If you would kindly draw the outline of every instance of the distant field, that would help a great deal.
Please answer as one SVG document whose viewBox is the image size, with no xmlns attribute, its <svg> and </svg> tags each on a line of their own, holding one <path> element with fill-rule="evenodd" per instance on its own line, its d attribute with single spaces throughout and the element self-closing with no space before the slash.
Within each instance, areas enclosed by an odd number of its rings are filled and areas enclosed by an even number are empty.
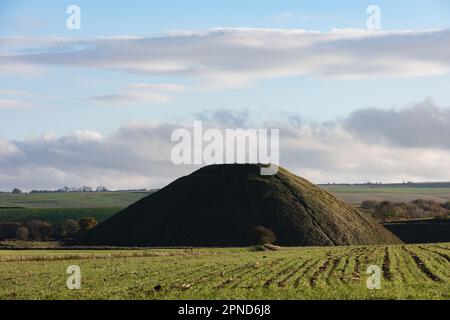
<svg viewBox="0 0 450 320">
<path fill-rule="evenodd" d="M 278 251 L 252 251 L 248 248 L 236 249 L 197 249 L 192 250 L 172 249 L 101 251 L 86 250 L 68 251 L 0 251 L 0 299 L 450 299 L 450 244 L 432 244 L 426 245 L 371 246 L 363 247 L 287 248 Z M 67 277 L 66 270 L 69 265 L 79 265 L 82 273 L 82 290 L 68 290 L 66 286 Z M 369 265 L 378 265 L 381 269 L 381 290 L 369 290 L 366 286 L 367 275 L 366 270 Z"/>
<path fill-rule="evenodd" d="M 0 222 L 4 221 L 11 222 L 17 222 L 22 223 L 32 219 L 40 220 L 52 223 L 60 223 L 68 219 L 80 220 L 81 218 L 90 217 L 95 218 L 98 222 L 102 222 L 122 209 L 121 207 L 95 207 L 93 208 L 8 208 L 0 208 Z"/>
<path fill-rule="evenodd" d="M 148 195 L 150 192 L 68 192 L 66 193 L 45 193 L 23 194 L 0 194 L 0 207 L 8 208 L 13 207 L 36 208 L 87 208 L 110 207 L 125 207 Z"/>
<path fill-rule="evenodd" d="M 417 199 L 432 200 L 442 203 L 450 201 L 450 188 L 425 188 L 403 187 L 368 187 L 340 185 L 333 186 L 333 185 L 321 186 L 350 204 L 359 204 L 365 200 L 371 200 L 382 201 L 386 200 L 396 202 L 409 202 Z"/>
<path fill-rule="evenodd" d="M 103 221 L 116 213 L 122 209 L 148 195 L 151 192 L 127 192 L 77 193 L 46 193 L 24 194 L 0 194 L 0 222 L 4 221 L 13 222 L 24 222 L 31 219 L 36 219 L 54 223 L 62 222 L 67 219 L 73 219 L 78 220 L 84 217 L 93 217 L 99 222 Z"/>
<path fill-rule="evenodd" d="M 131 204 L 150 194 L 152 192 L 108 192 L 100 193 L 91 192 L 87 193 L 46 193 L 24 194 L 0 194 L 0 221 L 14 221 L 21 222 L 31 219 L 38 219 L 53 222 L 58 222 L 68 219 L 79 219 L 86 216 L 93 217 L 100 221 L 104 220 Z M 450 188 L 422 188 L 386 187 L 371 188 L 358 186 L 328 185 L 323 187 L 348 203 L 357 205 L 366 200 L 375 200 L 380 201 L 387 200 L 397 202 L 407 202 L 419 199 L 427 199 L 442 202 L 450 201 Z"/>
<path fill-rule="evenodd" d="M 50 193 L 28 194 L 0 194 L 0 210 L 3 208 L 15 208 L 19 207 L 26 208 L 104 208 L 108 207 L 123 208 L 152 193 L 150 192 L 114 192 L 94 193 Z M 352 204 L 358 204 L 365 200 L 412 201 L 418 199 L 427 199 L 442 202 L 450 201 L 450 188 L 417 188 L 395 187 L 378 187 L 374 188 L 357 186 L 327 185 L 322 187 L 348 202 Z"/>
</svg>

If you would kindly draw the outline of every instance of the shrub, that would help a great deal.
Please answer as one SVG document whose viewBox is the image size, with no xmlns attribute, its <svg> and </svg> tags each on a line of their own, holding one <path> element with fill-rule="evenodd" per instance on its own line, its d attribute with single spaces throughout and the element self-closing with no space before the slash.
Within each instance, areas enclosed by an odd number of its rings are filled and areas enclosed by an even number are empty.
<svg viewBox="0 0 450 320">
<path fill-rule="evenodd" d="M 24 226 L 22 226 L 17 228 L 15 238 L 18 240 L 28 240 L 29 234 L 28 228 Z"/>
<path fill-rule="evenodd" d="M 371 210 L 375 209 L 378 203 L 377 201 L 373 200 L 366 200 L 361 203 L 361 208 L 367 210 Z"/>
<path fill-rule="evenodd" d="M 430 200 L 423 200 L 419 199 L 412 202 L 421 209 L 428 215 L 432 215 L 436 217 L 441 217 L 447 215 L 447 213 L 445 209 L 438 203 L 434 201 Z"/>
<path fill-rule="evenodd" d="M 65 220 L 62 225 L 63 233 L 68 236 L 72 236 L 78 233 L 79 229 L 79 224 L 76 220 L 70 219 L 66 220 Z"/>
<path fill-rule="evenodd" d="M 443 204 L 442 205 L 443 208 L 449 210 L 450 210 L 450 201 L 447 202 Z"/>
<path fill-rule="evenodd" d="M 78 221 L 72 219 L 68 219 L 64 221 L 64 222 L 56 224 L 53 225 L 53 237 L 56 239 L 60 239 L 73 237 L 75 235 L 79 232 L 79 225 Z"/>
<path fill-rule="evenodd" d="M 29 233 L 29 239 L 35 241 L 48 240 L 51 238 L 52 232 L 52 228 L 51 224 L 38 220 L 30 220 L 25 224 L 28 229 Z"/>
<path fill-rule="evenodd" d="M 88 217 L 90 218 L 84 218 L 79 221 L 79 229 L 80 233 L 83 233 L 92 229 L 98 224 L 96 219 L 92 217 Z"/>
<path fill-rule="evenodd" d="M 379 203 L 376 206 L 375 211 L 376 209 L 376 214 L 384 218 L 386 217 L 388 218 L 392 218 L 398 216 L 398 213 L 396 212 L 396 208 L 395 204 L 389 201 L 383 201 Z"/>
<path fill-rule="evenodd" d="M 62 223 L 57 223 L 52 225 L 52 236 L 53 238 L 58 240 L 64 238 L 65 236 L 63 229 L 63 227 Z"/>
<path fill-rule="evenodd" d="M 0 223 L 0 240 L 13 239 L 16 237 L 16 233 L 18 228 L 22 225 L 18 223 L 14 223 L 6 222 L 4 223 Z"/>
<path fill-rule="evenodd" d="M 41 239 L 46 240 L 46 241 L 51 239 L 52 233 L 52 225 L 44 222 L 40 225 L 39 230 L 41 234 Z"/>
<path fill-rule="evenodd" d="M 442 217 L 448 216 L 449 212 L 445 207 L 447 204 L 442 205 L 434 201 L 430 200 L 417 199 L 415 201 L 407 203 L 402 202 L 396 203 L 388 201 L 377 202 L 370 200 L 362 202 L 360 207 L 371 211 L 373 216 L 383 221 L 399 219 L 425 218 Z M 450 201 L 448 205 L 450 208 Z"/>
<path fill-rule="evenodd" d="M 258 245 L 271 244 L 275 242 L 276 238 L 275 234 L 272 230 L 262 226 L 256 226 L 253 230 L 253 243 Z"/>
</svg>

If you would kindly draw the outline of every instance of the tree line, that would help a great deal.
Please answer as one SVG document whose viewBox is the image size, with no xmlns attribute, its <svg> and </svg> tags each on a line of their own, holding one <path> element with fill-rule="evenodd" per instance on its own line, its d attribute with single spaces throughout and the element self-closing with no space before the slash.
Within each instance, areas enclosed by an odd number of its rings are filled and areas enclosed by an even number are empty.
<svg viewBox="0 0 450 320">
<path fill-rule="evenodd" d="M 361 208 L 371 213 L 374 217 L 383 222 L 405 219 L 436 218 L 448 218 L 450 213 L 450 201 L 442 204 L 432 200 L 417 199 L 411 202 L 398 202 L 384 201 L 366 200 L 361 203 Z"/>
<path fill-rule="evenodd" d="M 79 220 L 68 219 L 61 223 L 55 223 L 53 224 L 39 220 L 34 219 L 23 223 L 13 222 L 4 222 L 0 223 L 0 240 L 13 240 L 36 241 L 65 240 L 74 238 L 76 236 L 84 233 L 94 228 L 97 224 L 97 220 L 91 217 L 87 217 Z"/>
<path fill-rule="evenodd" d="M 77 187 L 73 187 L 63 186 L 65 187 L 59 189 L 53 190 L 32 190 L 28 193 L 51 193 L 72 192 L 108 192 L 110 191 L 107 187 L 103 186 L 99 186 L 94 189 L 94 188 L 87 186 Z M 21 189 L 17 188 L 13 188 L 10 192 L 4 192 L 0 191 L 0 193 L 20 194 L 24 193 Z"/>
</svg>

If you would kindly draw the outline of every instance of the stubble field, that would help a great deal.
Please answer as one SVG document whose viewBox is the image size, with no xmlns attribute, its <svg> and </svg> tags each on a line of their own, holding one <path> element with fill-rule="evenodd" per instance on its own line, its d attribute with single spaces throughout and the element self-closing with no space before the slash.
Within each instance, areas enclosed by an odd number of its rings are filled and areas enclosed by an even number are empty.
<svg viewBox="0 0 450 320">
<path fill-rule="evenodd" d="M 232 249 L 159 249 L 137 250 L 34 250 L 21 251 L 7 250 L 0 251 L 0 299 L 450 299 L 450 244 L 416 245 L 307 248 L 284 248 L 278 251 L 257 251 L 248 248 Z M 82 286 L 80 290 L 69 290 L 66 285 L 67 277 L 66 271 L 69 265 L 77 265 L 81 268 Z M 366 283 L 369 276 L 366 272 L 369 265 L 378 265 L 381 269 L 381 289 L 368 290 Z"/>
</svg>

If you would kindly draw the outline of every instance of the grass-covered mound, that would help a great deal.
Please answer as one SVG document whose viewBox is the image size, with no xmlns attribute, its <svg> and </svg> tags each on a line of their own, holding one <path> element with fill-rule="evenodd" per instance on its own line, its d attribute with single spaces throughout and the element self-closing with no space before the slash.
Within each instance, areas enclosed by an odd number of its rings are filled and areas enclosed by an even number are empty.
<svg viewBox="0 0 450 320">
<path fill-rule="evenodd" d="M 345 203 L 326 191 L 305 180 L 281 168 L 277 174 L 272 176 L 260 176 L 260 165 L 235 165 L 214 165 L 205 167 L 187 176 L 180 178 L 161 190 L 140 200 L 107 220 L 79 239 L 83 244 L 129 246 L 246 246 L 252 244 L 252 231 L 257 226 L 263 226 L 272 230 L 276 236 L 276 244 L 287 246 L 316 246 L 378 244 L 396 243 L 400 242 L 394 235 L 353 207 Z"/>
</svg>

